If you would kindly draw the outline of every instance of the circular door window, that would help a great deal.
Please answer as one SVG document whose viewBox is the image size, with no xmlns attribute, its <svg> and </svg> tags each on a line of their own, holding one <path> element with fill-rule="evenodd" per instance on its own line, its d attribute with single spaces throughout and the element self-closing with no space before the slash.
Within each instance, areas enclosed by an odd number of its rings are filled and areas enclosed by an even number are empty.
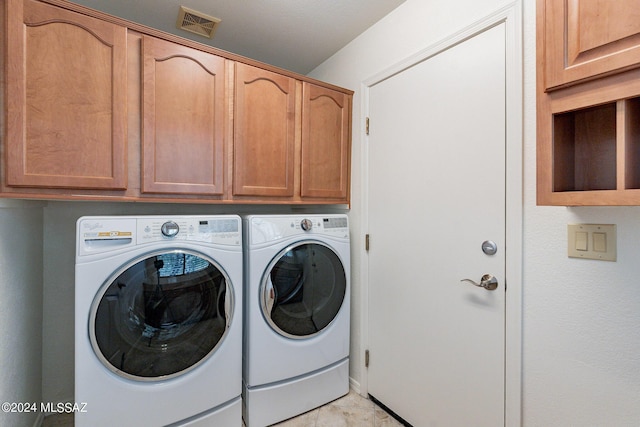
<svg viewBox="0 0 640 427">
<path fill-rule="evenodd" d="M 233 297 L 228 278 L 223 270 L 212 260 L 201 254 L 178 250 L 151 254 L 127 266 L 108 280 L 94 301 L 91 312 L 89 331 L 93 347 L 100 360 L 111 370 L 124 377 L 144 381 L 167 379 L 184 373 L 200 364 L 215 351 L 223 339 L 232 315 Z"/>
<path fill-rule="evenodd" d="M 328 326 L 338 314 L 345 298 L 347 283 L 345 271 L 341 261 L 332 249 L 322 244 L 302 241 L 299 245 L 287 248 L 278 255 L 268 268 L 261 287 L 263 314 L 273 329 L 282 335 L 293 338 L 305 338 L 318 333 Z"/>
</svg>

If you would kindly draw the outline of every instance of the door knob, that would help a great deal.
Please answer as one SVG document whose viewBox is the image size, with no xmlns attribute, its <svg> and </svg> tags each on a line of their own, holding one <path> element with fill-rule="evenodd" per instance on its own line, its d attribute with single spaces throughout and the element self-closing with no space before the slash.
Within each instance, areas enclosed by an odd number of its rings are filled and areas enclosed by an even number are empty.
<svg viewBox="0 0 640 427">
<path fill-rule="evenodd" d="M 482 244 L 482 250 L 485 254 L 490 255 L 495 255 L 497 252 L 498 248 L 496 243 L 490 240 L 485 240 Z"/>
<path fill-rule="evenodd" d="M 495 290 L 498 286 L 498 281 L 492 274 L 486 274 L 482 276 L 480 283 L 475 282 L 474 280 L 468 279 L 462 279 L 461 282 L 468 282 L 474 285 L 474 286 L 481 287 L 487 290 L 491 291 Z"/>
</svg>

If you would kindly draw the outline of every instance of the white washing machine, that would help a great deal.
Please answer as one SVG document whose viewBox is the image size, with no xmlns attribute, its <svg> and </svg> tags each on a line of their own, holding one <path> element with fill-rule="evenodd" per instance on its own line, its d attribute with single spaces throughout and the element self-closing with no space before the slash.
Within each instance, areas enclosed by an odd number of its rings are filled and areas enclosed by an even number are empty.
<svg viewBox="0 0 640 427">
<path fill-rule="evenodd" d="M 242 382 L 242 224 L 239 216 L 203 216 L 83 217 L 77 221 L 76 233 L 77 241 L 75 283 L 75 402 L 86 404 L 83 411 L 74 415 L 76 427 L 123 426 L 242 426 L 241 386 Z"/>
<path fill-rule="evenodd" d="M 347 215 L 286 215 L 248 216 L 244 218 L 245 248 L 245 315 L 243 375 L 243 416 L 247 427 L 264 427 L 303 413 L 347 394 L 349 390 L 350 270 L 350 241 Z"/>
</svg>

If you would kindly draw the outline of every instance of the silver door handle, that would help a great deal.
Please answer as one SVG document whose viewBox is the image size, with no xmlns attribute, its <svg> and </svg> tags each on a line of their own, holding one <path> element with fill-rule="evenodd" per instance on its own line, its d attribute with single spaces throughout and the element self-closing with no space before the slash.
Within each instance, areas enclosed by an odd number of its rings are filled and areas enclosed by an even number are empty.
<svg viewBox="0 0 640 427">
<path fill-rule="evenodd" d="M 470 279 L 462 279 L 461 282 L 468 282 L 474 285 L 485 289 L 491 291 L 495 290 L 498 286 L 498 281 L 492 274 L 486 274 L 482 276 L 480 283 L 478 283 Z"/>
</svg>

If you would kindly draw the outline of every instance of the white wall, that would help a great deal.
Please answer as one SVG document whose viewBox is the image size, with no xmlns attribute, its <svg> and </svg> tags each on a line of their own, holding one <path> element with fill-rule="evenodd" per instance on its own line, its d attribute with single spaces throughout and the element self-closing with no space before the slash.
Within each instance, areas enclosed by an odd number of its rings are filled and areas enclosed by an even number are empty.
<svg viewBox="0 0 640 427">
<path fill-rule="evenodd" d="M 537 207 L 535 201 L 535 2 L 526 0 L 522 2 L 523 11 L 524 75 L 524 202 L 523 338 L 523 426 L 640 426 L 640 307 L 640 263 L 637 257 L 637 246 L 640 241 L 640 208 L 601 207 L 593 208 Z M 355 90 L 354 104 L 352 208 L 351 212 L 353 291 L 352 355 L 362 355 L 366 344 L 359 338 L 363 284 L 359 275 L 363 264 L 362 238 L 366 232 L 359 224 L 365 208 L 362 204 L 363 181 L 361 152 L 363 143 L 360 89 L 362 82 L 400 61 L 469 25 L 510 2 L 498 0 L 407 0 L 404 4 L 312 72 L 310 76 Z M 566 254 L 566 225 L 573 222 L 618 224 L 618 259 L 616 263 L 569 259 Z M 366 374 L 360 361 L 352 359 L 351 376 L 359 383 Z"/>
<path fill-rule="evenodd" d="M 0 237 L 0 322 L 1 328 L 0 355 L 0 402 L 36 402 L 38 411 L 41 399 L 42 333 L 42 204 L 37 202 L 28 202 L 9 200 L 0 200 L 0 229 L 2 233 Z M 0 426 L 33 426 L 39 416 L 38 412 L 24 413 L 7 413 L 3 410 L 0 414 Z"/>
</svg>

